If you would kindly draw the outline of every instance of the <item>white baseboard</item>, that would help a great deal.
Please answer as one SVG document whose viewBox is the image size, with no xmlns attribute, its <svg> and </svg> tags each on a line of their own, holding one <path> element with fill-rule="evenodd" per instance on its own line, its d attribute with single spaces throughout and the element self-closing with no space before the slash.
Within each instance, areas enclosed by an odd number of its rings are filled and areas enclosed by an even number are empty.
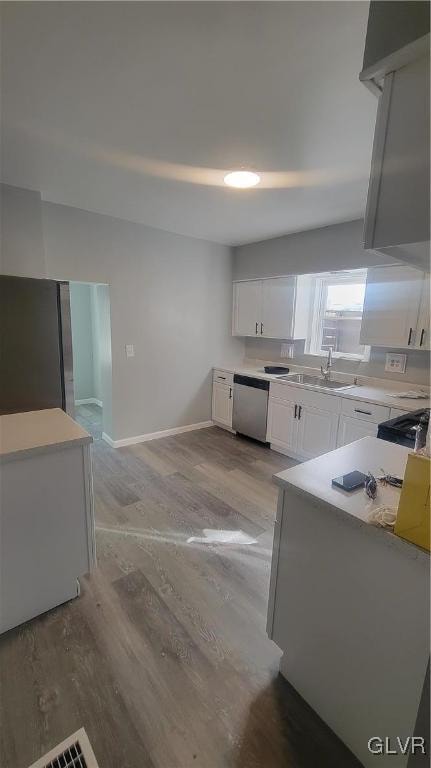
<svg viewBox="0 0 431 768">
<path fill-rule="evenodd" d="M 97 405 L 103 409 L 103 405 L 102 401 L 96 398 L 84 398 L 86 399 L 81 399 L 75 400 L 75 406 L 85 405 L 89 404 L 93 404 Z"/>
<path fill-rule="evenodd" d="M 110 447 L 114 448 L 116 447 L 115 443 L 112 439 L 107 433 L 103 432 L 102 433 L 102 438 Z"/>
<path fill-rule="evenodd" d="M 111 447 L 118 448 L 136 444 L 179 434 L 187 432 L 210 427 L 214 425 L 213 420 L 197 423 L 159 431 L 152 433 L 148 433 L 118 440 L 114 440 L 107 434 L 103 432 L 102 437 Z"/>
</svg>

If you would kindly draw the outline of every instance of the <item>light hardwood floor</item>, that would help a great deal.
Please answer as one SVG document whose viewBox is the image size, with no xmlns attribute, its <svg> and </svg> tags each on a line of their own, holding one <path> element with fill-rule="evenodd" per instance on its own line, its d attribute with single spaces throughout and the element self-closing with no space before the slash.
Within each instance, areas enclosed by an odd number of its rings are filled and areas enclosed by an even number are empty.
<svg viewBox="0 0 431 768">
<path fill-rule="evenodd" d="M 214 428 L 210 428 L 114 451 L 99 439 L 93 445 L 97 529 L 98 569 L 83 580 L 80 598 L 0 637 L 1 768 L 24 768 L 75 730 L 85 726 L 101 768 L 349 768 L 360 765 L 278 673 L 279 651 L 266 636 L 265 627 L 276 490 L 270 477 L 292 462 L 262 446 Z M 203 544 L 188 539 L 202 536 L 204 529 L 242 530 L 258 542 L 247 546 Z"/>
</svg>

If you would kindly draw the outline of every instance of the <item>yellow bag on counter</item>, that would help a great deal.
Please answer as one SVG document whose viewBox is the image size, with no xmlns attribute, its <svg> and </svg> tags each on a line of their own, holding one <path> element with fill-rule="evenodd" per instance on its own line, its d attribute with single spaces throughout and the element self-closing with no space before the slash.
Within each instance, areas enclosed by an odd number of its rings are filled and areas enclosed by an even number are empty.
<svg viewBox="0 0 431 768">
<path fill-rule="evenodd" d="M 428 456 L 415 453 L 411 453 L 408 457 L 395 526 L 394 533 L 407 540 L 421 547 L 430 551 L 430 470 L 431 462 Z"/>
</svg>

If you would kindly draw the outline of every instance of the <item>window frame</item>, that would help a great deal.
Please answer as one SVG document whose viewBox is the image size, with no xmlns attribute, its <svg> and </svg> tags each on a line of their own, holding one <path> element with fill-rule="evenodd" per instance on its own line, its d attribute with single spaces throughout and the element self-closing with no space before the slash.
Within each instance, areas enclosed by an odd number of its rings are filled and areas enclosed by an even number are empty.
<svg viewBox="0 0 431 768">
<path fill-rule="evenodd" d="M 307 353 L 314 356 L 323 357 L 327 355 L 327 351 L 322 349 L 318 340 L 322 340 L 324 317 L 325 313 L 328 288 L 330 284 L 341 284 L 345 283 L 350 284 L 356 282 L 362 282 L 362 280 L 357 281 L 351 278 L 361 277 L 366 284 L 367 269 L 358 269 L 354 270 L 343 270 L 324 273 L 319 273 L 312 276 L 315 280 L 314 289 L 314 300 L 312 303 L 309 338 L 307 346 Z M 334 359 L 343 359 L 360 362 L 369 360 L 370 356 L 370 346 L 364 345 L 364 354 L 332 351 L 332 355 Z"/>
</svg>

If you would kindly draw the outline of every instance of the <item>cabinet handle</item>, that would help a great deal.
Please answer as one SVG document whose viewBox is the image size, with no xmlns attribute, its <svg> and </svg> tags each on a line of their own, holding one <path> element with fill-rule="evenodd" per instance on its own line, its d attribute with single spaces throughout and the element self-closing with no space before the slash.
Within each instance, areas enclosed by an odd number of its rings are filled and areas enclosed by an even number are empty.
<svg viewBox="0 0 431 768">
<path fill-rule="evenodd" d="M 367 411 L 360 409 L 355 408 L 354 410 L 355 412 L 367 415 L 372 415 L 372 412 Z"/>
<path fill-rule="evenodd" d="M 294 413 L 294 417 L 296 420 L 297 416 L 297 408 L 298 408 L 297 404 L 295 404 Z"/>
<path fill-rule="evenodd" d="M 420 342 L 419 346 L 422 346 L 424 338 L 425 333 L 425 329 L 423 328 L 421 332 Z"/>
<path fill-rule="evenodd" d="M 298 420 L 300 420 L 301 416 L 302 408 L 301 404 L 298 409 Z"/>
<path fill-rule="evenodd" d="M 258 322 L 256 322 L 255 325 L 255 333 L 257 336 L 258 332 Z"/>
<path fill-rule="evenodd" d="M 408 342 L 408 347 L 411 343 L 411 342 L 413 330 L 411 327 L 409 331 Z"/>
<path fill-rule="evenodd" d="M 232 399 L 232 387 L 229 387 L 229 399 Z"/>
<path fill-rule="evenodd" d="M 261 321 L 260 326 L 261 326 L 261 330 L 260 332 L 262 336 L 263 334 L 263 324 Z"/>
<path fill-rule="evenodd" d="M 217 375 L 219 376 L 216 377 L 219 379 L 226 380 L 226 377 L 222 376 Z"/>
</svg>

